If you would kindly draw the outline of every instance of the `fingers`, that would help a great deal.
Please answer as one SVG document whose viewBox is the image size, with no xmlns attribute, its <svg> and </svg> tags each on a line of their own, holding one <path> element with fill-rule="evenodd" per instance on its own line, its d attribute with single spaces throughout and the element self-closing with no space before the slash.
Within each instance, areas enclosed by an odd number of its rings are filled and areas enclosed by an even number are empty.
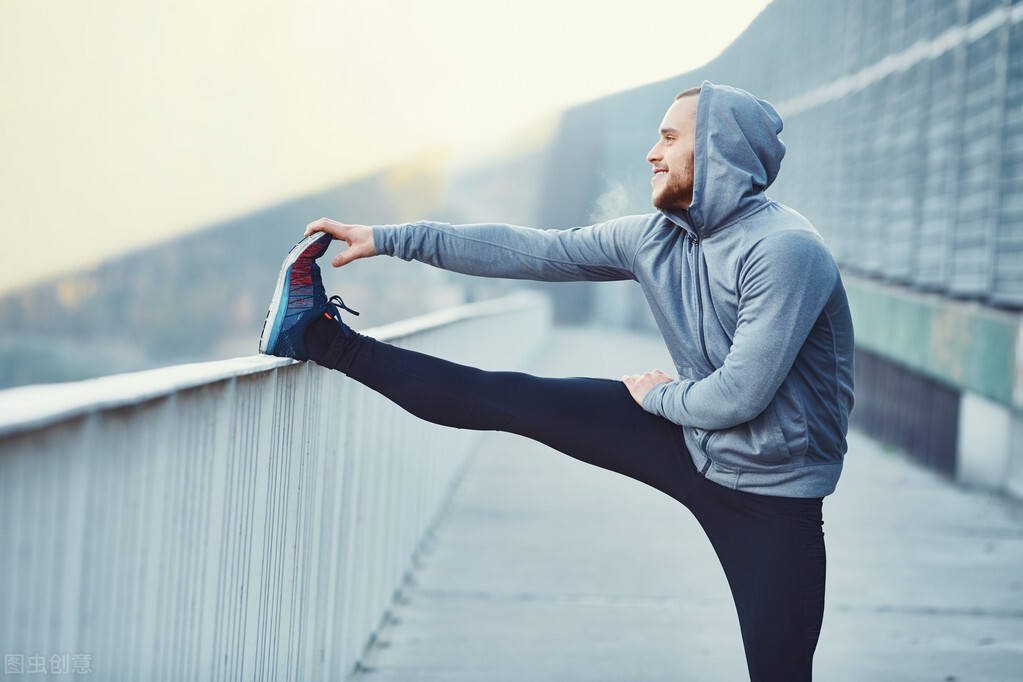
<svg viewBox="0 0 1023 682">
<path fill-rule="evenodd" d="M 317 231 L 324 231 L 331 221 L 326 218 L 321 218 L 306 225 L 305 236 Z"/>
<path fill-rule="evenodd" d="M 354 250 L 350 247 L 337 255 L 332 260 L 333 267 L 337 268 L 347 264 L 356 259 L 359 256 L 354 255 Z"/>
<path fill-rule="evenodd" d="M 327 218 L 322 218 L 318 220 L 311 222 L 307 225 L 304 233 L 304 237 L 318 231 L 323 231 Z"/>
<path fill-rule="evenodd" d="M 661 370 L 658 369 L 641 374 L 635 375 L 622 375 L 620 380 L 624 383 L 635 402 L 641 406 L 646 395 L 656 384 L 675 381 Z"/>
<path fill-rule="evenodd" d="M 659 377 L 670 378 L 666 373 L 659 369 L 650 371 L 643 374 L 629 375 L 622 375 L 620 378 L 621 381 L 632 380 L 637 380 L 643 377 L 650 376 L 655 376 Z"/>
<path fill-rule="evenodd" d="M 304 236 L 308 236 L 315 232 L 326 232 L 339 239 L 343 239 L 344 229 L 346 226 L 336 221 L 326 218 L 321 218 L 308 224 L 305 231 Z"/>
<path fill-rule="evenodd" d="M 341 267 L 357 259 L 374 255 L 375 251 L 372 245 L 354 239 L 350 241 L 346 239 L 350 245 L 343 251 L 335 256 L 332 260 L 333 267 Z"/>
</svg>

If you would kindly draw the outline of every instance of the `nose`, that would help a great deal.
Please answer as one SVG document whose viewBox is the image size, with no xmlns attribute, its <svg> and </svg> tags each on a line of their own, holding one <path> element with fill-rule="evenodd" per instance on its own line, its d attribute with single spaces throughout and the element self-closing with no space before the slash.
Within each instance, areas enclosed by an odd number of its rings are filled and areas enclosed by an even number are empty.
<svg viewBox="0 0 1023 682">
<path fill-rule="evenodd" d="M 651 148 L 646 157 L 646 159 L 649 163 L 653 163 L 661 158 L 660 147 L 660 141 Z"/>
</svg>

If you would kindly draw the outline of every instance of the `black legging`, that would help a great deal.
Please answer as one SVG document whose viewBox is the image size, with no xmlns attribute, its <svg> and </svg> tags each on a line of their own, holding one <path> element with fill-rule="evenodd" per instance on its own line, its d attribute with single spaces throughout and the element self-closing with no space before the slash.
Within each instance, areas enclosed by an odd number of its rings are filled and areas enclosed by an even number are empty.
<svg viewBox="0 0 1023 682">
<path fill-rule="evenodd" d="M 341 334 L 331 343 L 314 335 L 338 328 L 317 322 L 307 336 L 310 355 L 319 364 L 337 369 L 383 395 L 416 416 L 434 423 L 463 429 L 505 431 L 534 439 L 577 459 L 636 479 L 672 496 L 692 512 L 708 536 L 723 567 L 736 605 L 751 681 L 811 681 L 813 656 L 823 617 L 825 582 L 825 549 L 822 527 L 822 498 L 792 498 L 754 494 L 726 488 L 699 475 L 684 444 L 681 426 L 642 410 L 621 381 L 599 378 L 542 378 L 523 373 L 485 371 L 404 349 L 359 334 L 346 342 Z"/>
</svg>

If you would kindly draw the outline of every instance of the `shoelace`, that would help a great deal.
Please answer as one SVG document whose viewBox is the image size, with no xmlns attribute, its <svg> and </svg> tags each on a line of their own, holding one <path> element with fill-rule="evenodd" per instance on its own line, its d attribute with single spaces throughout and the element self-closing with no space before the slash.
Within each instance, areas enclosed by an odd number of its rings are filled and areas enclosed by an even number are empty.
<svg viewBox="0 0 1023 682">
<path fill-rule="evenodd" d="M 348 307 L 338 295 L 332 295 L 327 302 L 328 305 L 333 307 L 338 320 L 340 317 L 340 309 L 343 309 L 355 315 L 359 315 L 360 313 Z"/>
</svg>

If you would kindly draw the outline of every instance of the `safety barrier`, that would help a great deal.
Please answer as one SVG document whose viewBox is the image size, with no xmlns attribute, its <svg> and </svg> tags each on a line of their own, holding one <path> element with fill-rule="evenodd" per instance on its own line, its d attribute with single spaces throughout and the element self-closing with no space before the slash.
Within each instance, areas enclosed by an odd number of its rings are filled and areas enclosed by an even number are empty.
<svg viewBox="0 0 1023 682">
<path fill-rule="evenodd" d="M 7 674 L 91 672 L 103 680 L 344 679 L 353 669 L 410 568 L 416 548 L 444 506 L 473 447 L 477 432 L 443 428 L 417 419 L 355 381 L 310 363 L 255 356 L 127 374 L 68 384 L 26 387 L 0 392 L 0 636 Z M 537 294 L 518 295 L 454 308 L 365 332 L 391 343 L 486 368 L 518 369 L 538 347 L 550 326 L 549 304 Z"/>
</svg>

